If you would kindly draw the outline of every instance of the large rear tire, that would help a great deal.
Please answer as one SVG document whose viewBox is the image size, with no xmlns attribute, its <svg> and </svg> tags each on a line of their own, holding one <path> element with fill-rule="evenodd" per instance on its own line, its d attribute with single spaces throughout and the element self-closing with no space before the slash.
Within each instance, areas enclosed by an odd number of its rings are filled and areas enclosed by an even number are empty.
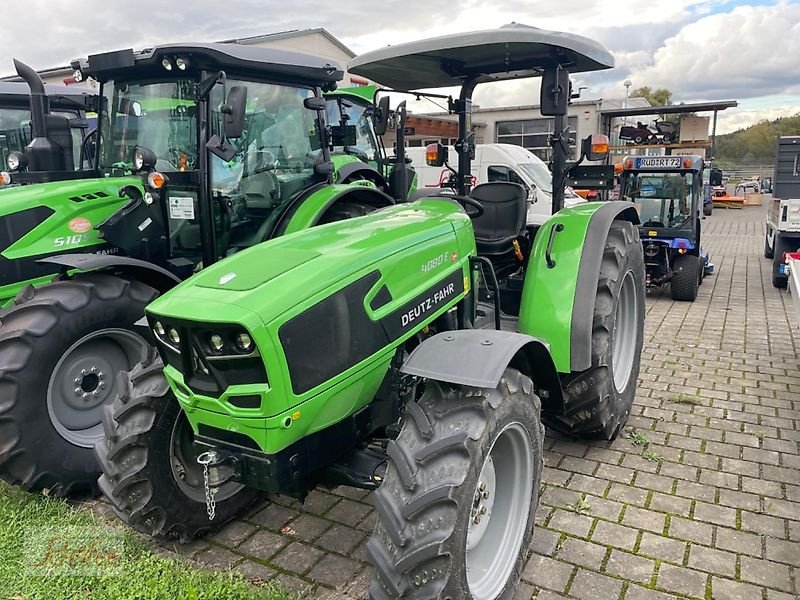
<svg viewBox="0 0 800 600">
<path fill-rule="evenodd" d="M 711 216 L 713 212 L 713 201 L 703 205 L 703 214 L 706 216 Z"/>
<path fill-rule="evenodd" d="M 50 495 L 65 496 L 75 493 L 95 491 L 99 469 L 93 454 L 93 444 L 104 435 L 101 422 L 104 403 L 113 401 L 118 371 L 129 369 L 141 359 L 148 343 L 133 330 L 133 324 L 144 315 L 144 308 L 158 293 L 143 283 L 100 273 L 87 273 L 39 287 L 24 290 L 13 306 L 0 313 L 0 468 L 3 478 L 30 491 L 49 490 Z"/>
<path fill-rule="evenodd" d="M 371 599 L 428 598 L 468 598 L 487 600 L 512 598 L 529 552 L 541 478 L 544 429 L 540 421 L 540 403 L 529 378 L 509 367 L 495 390 L 486 390 L 429 381 L 420 400 L 409 406 L 399 437 L 388 444 L 389 463 L 385 480 L 373 496 L 379 523 L 367 545 L 367 553 L 376 569 L 369 593 Z"/>
<path fill-rule="evenodd" d="M 693 301 L 697 298 L 699 283 L 700 271 L 702 266 L 699 258 L 693 255 L 685 254 L 676 257 L 673 266 L 673 273 L 671 281 L 671 294 L 673 299 L 677 301 Z"/>
<path fill-rule="evenodd" d="M 152 348 L 146 358 L 129 373 L 121 373 L 119 393 L 113 404 L 105 407 L 104 420 L 105 438 L 96 445 L 95 452 L 103 473 L 98 482 L 102 492 L 110 501 L 117 515 L 134 529 L 152 536 L 172 537 L 188 541 L 220 527 L 239 514 L 258 497 L 258 492 L 230 481 L 219 487 L 216 496 L 216 516 L 212 522 L 207 517 L 202 469 L 196 462 L 197 457 L 192 445 L 192 430 L 162 373 L 163 363 Z"/>
<path fill-rule="evenodd" d="M 609 231 L 604 247 L 595 300 L 591 346 L 591 367 L 585 371 L 564 377 L 562 383 L 565 393 L 564 414 L 545 414 L 546 424 L 567 434 L 608 439 L 614 439 L 625 424 L 632 408 L 639 371 L 643 337 L 645 285 L 645 273 L 641 243 L 636 226 L 626 221 L 614 221 Z"/>
<path fill-rule="evenodd" d="M 773 247 L 769 243 L 769 238 L 765 233 L 764 252 L 764 257 L 768 259 L 774 259 L 774 254 Z"/>
</svg>

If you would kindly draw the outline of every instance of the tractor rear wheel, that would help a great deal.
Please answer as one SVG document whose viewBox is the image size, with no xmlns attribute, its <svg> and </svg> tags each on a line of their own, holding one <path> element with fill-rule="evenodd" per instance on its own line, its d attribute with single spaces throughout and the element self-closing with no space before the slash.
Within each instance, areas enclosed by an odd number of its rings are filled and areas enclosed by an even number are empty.
<svg viewBox="0 0 800 600">
<path fill-rule="evenodd" d="M 95 446 L 95 452 L 103 473 L 98 482 L 102 492 L 110 501 L 117 515 L 134 529 L 152 536 L 175 537 L 185 542 L 218 528 L 239 514 L 258 497 L 258 492 L 234 482 L 225 483 L 216 490 L 216 518 L 211 522 L 207 516 L 203 472 L 192 444 L 193 436 L 189 423 L 170 389 L 162 371 L 164 365 L 152 347 L 142 363 L 137 364 L 131 372 L 121 374 L 119 392 L 113 404 L 106 406 L 103 422 L 106 437 Z"/>
<path fill-rule="evenodd" d="M 144 308 L 158 293 L 143 283 L 100 273 L 85 273 L 70 279 L 24 290 L 12 306 L 0 313 L 0 470 L 4 479 L 32 491 L 48 490 L 51 495 L 64 496 L 81 492 L 94 492 L 99 471 L 93 452 L 94 443 L 103 436 L 102 419 L 103 406 L 114 398 L 118 372 L 129 369 L 139 361 L 148 344 L 132 327 L 144 313 Z"/>
<path fill-rule="evenodd" d="M 484 600 L 511 598 L 529 552 L 542 470 L 544 429 L 540 421 L 540 403 L 529 378 L 509 367 L 494 390 L 486 390 L 429 381 L 421 398 L 408 408 L 400 434 L 388 447 L 389 464 L 384 482 L 373 497 L 379 519 L 366 551 L 376 569 L 369 593 L 371 599 L 428 598 L 470 598 Z"/>
<path fill-rule="evenodd" d="M 547 424 L 568 434 L 607 439 L 614 439 L 622 429 L 631 411 L 639 372 L 643 337 L 645 285 L 645 272 L 641 244 L 636 226 L 626 221 L 614 221 L 609 231 L 604 247 L 595 300 L 591 346 L 591 367 L 585 371 L 567 376 L 561 381 L 565 393 L 565 415 L 547 415 Z"/>
<path fill-rule="evenodd" d="M 682 301 L 693 301 L 697 298 L 700 273 L 697 271 L 702 270 L 701 259 L 693 255 L 685 254 L 676 257 L 673 267 L 673 273 L 671 281 L 671 292 L 673 300 Z"/>
</svg>

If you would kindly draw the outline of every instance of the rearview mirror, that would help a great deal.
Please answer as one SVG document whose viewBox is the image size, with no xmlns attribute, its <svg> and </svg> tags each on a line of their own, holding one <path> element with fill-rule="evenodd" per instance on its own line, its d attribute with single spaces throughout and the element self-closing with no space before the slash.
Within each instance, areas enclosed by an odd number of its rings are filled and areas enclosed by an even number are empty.
<svg viewBox="0 0 800 600">
<path fill-rule="evenodd" d="M 543 73 L 541 86 L 540 109 L 541 114 L 545 116 L 562 116 L 567 114 L 570 82 L 569 81 L 569 72 L 559 67 L 552 69 L 548 69 Z"/>
<path fill-rule="evenodd" d="M 440 143 L 433 143 L 426 146 L 426 165 L 434 167 L 441 167 L 448 161 L 448 149 Z"/>
<path fill-rule="evenodd" d="M 581 149 L 582 156 L 591 161 L 596 161 L 601 160 L 607 156 L 609 152 L 609 141 L 608 137 L 602 134 L 592 134 L 582 140 Z"/>
<path fill-rule="evenodd" d="M 722 186 L 722 172 L 720 169 L 712 168 L 710 173 L 709 182 L 710 186 L 715 187 Z"/>
<path fill-rule="evenodd" d="M 305 98 L 303 102 L 304 107 L 309 110 L 320 111 L 326 110 L 327 106 L 327 102 L 324 98 L 315 96 Z"/>
<path fill-rule="evenodd" d="M 380 99 L 374 118 L 374 129 L 377 136 L 382 136 L 387 132 L 390 110 L 390 97 L 386 96 Z"/>
<path fill-rule="evenodd" d="M 224 117 L 224 133 L 226 139 L 235 139 L 240 137 L 243 132 L 245 120 L 247 95 L 247 87 L 238 85 L 232 87 L 228 93 L 225 105 L 221 106 L 221 111 Z"/>
</svg>

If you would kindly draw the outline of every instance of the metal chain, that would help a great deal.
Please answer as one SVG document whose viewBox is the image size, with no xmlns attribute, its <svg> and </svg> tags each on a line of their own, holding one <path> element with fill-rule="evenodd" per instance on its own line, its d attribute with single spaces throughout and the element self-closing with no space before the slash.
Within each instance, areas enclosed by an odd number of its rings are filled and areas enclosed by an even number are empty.
<svg viewBox="0 0 800 600">
<path fill-rule="evenodd" d="M 209 483 L 209 473 L 208 464 L 203 464 L 203 472 L 205 496 L 205 500 L 208 517 L 210 521 L 214 520 L 216 504 L 215 497 L 217 490 L 216 488 L 212 489 Z"/>
</svg>

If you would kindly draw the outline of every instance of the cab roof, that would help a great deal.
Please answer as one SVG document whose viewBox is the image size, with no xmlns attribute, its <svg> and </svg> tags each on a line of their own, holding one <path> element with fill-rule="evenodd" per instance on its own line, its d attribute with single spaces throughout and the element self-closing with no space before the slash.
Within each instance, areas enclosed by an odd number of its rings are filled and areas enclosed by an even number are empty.
<svg viewBox="0 0 800 600">
<path fill-rule="evenodd" d="M 88 99 L 95 95 L 92 90 L 75 86 L 45 84 L 45 91 L 50 100 L 51 108 L 84 108 Z M 26 83 L 18 82 L 0 82 L 0 106 L 19 106 L 23 108 L 28 108 L 30 104 L 30 89 Z"/>
<path fill-rule="evenodd" d="M 170 72 L 161 65 L 164 58 L 174 63 L 179 56 L 189 64 L 187 70 L 195 73 L 199 70 L 217 71 L 226 69 L 244 72 L 314 85 L 333 84 L 342 79 L 343 71 L 337 62 L 328 59 L 295 52 L 246 45 L 218 43 L 178 43 L 155 46 L 138 51 L 128 49 L 92 55 L 85 59 L 77 59 L 71 63 L 73 68 L 80 69 L 84 77 L 90 76 L 102 82 L 116 78 L 133 77 L 142 74 L 174 75 L 180 73 L 175 65 Z"/>
<path fill-rule="evenodd" d="M 540 76 L 545 68 L 560 65 L 573 73 L 608 69 L 614 66 L 613 56 L 600 44 L 588 38 L 568 33 L 550 31 L 514 23 L 498 28 L 436 37 L 386 47 L 359 55 L 350 62 L 349 71 L 392 88 L 410 90 L 457 86 L 474 77 L 477 83 Z"/>
</svg>

